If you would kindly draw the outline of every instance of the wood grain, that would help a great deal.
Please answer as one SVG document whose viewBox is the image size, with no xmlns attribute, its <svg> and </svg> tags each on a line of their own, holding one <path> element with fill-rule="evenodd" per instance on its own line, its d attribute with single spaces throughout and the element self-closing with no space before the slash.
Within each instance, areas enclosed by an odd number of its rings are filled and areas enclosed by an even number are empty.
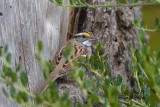
<svg viewBox="0 0 160 107">
<path fill-rule="evenodd" d="M 32 91 L 41 81 L 43 79 L 43 75 L 41 70 L 36 60 L 35 61 L 36 45 L 38 41 L 38 40 L 42 40 L 44 45 L 43 56 L 43 58 L 47 60 L 52 59 L 58 48 L 64 44 L 66 40 L 67 22 L 67 10 L 66 8 L 58 7 L 54 5 L 48 0 L 1 0 L 0 3 L 0 13 L 2 13 L 0 16 L 0 46 L 4 46 L 4 44 L 8 44 L 9 48 L 9 51 L 12 52 L 12 66 L 14 67 L 19 63 L 21 63 L 26 73 L 27 71 L 29 78 L 29 83 L 30 83 L 28 88 Z M 18 105 L 12 102 L 5 98 L 1 92 L 0 93 L 0 107 L 17 107 Z M 2 87 L 4 87 L 4 84 L 0 83 L 0 92 Z M 0 61 L 0 68 L 2 64 L 0 59 Z M 9 87 L 5 87 L 6 89 Z"/>
</svg>

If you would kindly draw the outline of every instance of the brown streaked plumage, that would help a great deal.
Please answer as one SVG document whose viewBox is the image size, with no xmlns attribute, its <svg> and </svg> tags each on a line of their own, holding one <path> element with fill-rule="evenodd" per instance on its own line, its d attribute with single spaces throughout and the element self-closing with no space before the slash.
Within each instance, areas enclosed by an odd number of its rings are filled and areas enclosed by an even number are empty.
<svg viewBox="0 0 160 107">
<path fill-rule="evenodd" d="M 53 59 L 53 61 L 52 61 L 55 65 L 55 66 L 51 73 L 50 72 L 50 77 L 53 83 L 57 78 L 58 78 L 63 76 L 67 74 L 68 74 L 69 70 L 70 72 L 72 68 L 71 65 L 68 60 L 65 60 L 67 59 L 63 56 L 63 52 L 66 46 L 70 45 L 74 45 L 73 46 L 70 57 L 71 61 L 78 57 L 80 57 L 88 55 L 90 56 L 91 54 L 91 47 L 86 47 L 88 46 L 82 45 L 84 44 L 80 42 L 82 42 L 83 39 L 85 40 L 87 40 L 85 37 L 85 39 L 83 38 L 82 40 L 78 41 L 77 39 L 79 38 L 74 38 L 72 39 L 63 46 L 59 52 L 60 53 L 57 53 Z M 46 80 L 44 80 L 36 89 L 34 92 L 36 94 L 42 95 L 48 87 L 49 85 L 48 86 L 48 81 Z"/>
</svg>

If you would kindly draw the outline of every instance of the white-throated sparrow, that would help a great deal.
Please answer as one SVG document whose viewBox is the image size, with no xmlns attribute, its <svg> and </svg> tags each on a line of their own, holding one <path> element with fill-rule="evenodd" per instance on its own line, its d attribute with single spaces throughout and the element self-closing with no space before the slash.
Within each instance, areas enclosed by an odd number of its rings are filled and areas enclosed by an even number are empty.
<svg viewBox="0 0 160 107">
<path fill-rule="evenodd" d="M 55 65 L 55 66 L 50 74 L 50 78 L 52 81 L 53 82 L 58 78 L 63 76 L 67 74 L 68 74 L 69 71 L 71 71 L 72 67 L 70 63 L 71 62 L 67 60 L 64 56 L 63 52 L 65 51 L 65 47 L 70 45 L 74 46 L 73 47 L 71 51 L 70 57 L 71 61 L 75 59 L 75 58 L 82 57 L 91 56 L 92 52 L 91 45 L 92 45 L 91 41 L 97 39 L 93 37 L 94 36 L 90 34 L 92 33 L 85 32 L 83 33 L 79 33 L 74 35 L 61 49 L 55 56 L 52 61 Z M 48 87 L 49 85 L 47 80 L 44 80 L 36 89 L 34 92 L 34 93 L 39 94 L 41 95 Z"/>
</svg>

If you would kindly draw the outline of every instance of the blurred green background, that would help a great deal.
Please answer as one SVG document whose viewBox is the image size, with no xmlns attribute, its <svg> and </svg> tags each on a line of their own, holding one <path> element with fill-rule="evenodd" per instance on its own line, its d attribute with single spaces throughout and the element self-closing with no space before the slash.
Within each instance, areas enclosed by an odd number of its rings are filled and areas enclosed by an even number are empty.
<svg viewBox="0 0 160 107">
<path fill-rule="evenodd" d="M 160 18 L 160 6 L 156 5 L 154 6 L 145 6 L 142 8 L 143 16 L 143 22 L 144 28 L 150 29 L 154 29 L 155 22 L 155 18 L 158 17 Z M 160 49 L 160 32 L 147 32 L 149 36 L 149 44 L 151 48 L 151 50 L 152 52 Z"/>
</svg>

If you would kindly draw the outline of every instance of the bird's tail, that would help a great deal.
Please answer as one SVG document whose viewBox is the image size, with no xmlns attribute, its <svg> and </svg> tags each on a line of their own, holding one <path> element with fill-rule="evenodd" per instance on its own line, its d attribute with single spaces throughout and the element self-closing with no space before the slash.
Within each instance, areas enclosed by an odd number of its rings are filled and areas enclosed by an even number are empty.
<svg viewBox="0 0 160 107">
<path fill-rule="evenodd" d="M 48 87 L 49 86 L 48 81 L 44 80 L 36 89 L 33 93 L 35 94 L 42 95 Z"/>
<path fill-rule="evenodd" d="M 42 95 L 46 90 L 49 86 L 49 84 L 47 80 L 45 80 L 41 83 L 40 84 L 36 89 L 36 90 L 32 92 L 35 94 Z M 51 75 L 51 77 L 50 77 L 52 82 L 53 82 L 59 77 L 56 75 Z"/>
</svg>

